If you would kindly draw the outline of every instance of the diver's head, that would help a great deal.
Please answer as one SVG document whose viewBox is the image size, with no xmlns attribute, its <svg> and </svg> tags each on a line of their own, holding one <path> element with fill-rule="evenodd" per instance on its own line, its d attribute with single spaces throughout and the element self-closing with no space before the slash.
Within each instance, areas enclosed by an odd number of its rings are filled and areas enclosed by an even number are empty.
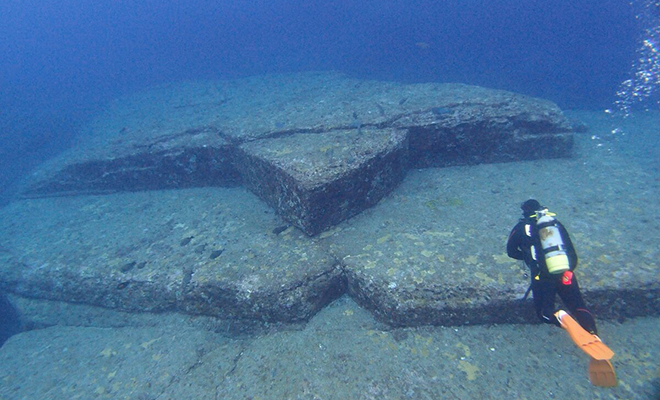
<svg viewBox="0 0 660 400">
<path fill-rule="evenodd" d="M 521 207 L 523 214 L 524 217 L 528 218 L 535 214 L 539 210 L 544 209 L 541 205 L 537 200 L 533 199 L 529 199 L 522 203 Z"/>
</svg>

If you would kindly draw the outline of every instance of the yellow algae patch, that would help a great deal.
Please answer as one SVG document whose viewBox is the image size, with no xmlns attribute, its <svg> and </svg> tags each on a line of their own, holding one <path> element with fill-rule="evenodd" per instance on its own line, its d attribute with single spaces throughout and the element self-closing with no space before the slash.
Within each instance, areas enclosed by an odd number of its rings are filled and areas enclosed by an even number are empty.
<svg viewBox="0 0 660 400">
<path fill-rule="evenodd" d="M 140 345 L 143 349 L 147 349 L 154 343 L 160 340 L 162 338 L 157 338 L 146 342 L 141 343 L 141 345 Z"/>
<path fill-rule="evenodd" d="M 441 254 L 438 254 L 436 258 L 437 258 L 439 262 L 445 262 L 446 260 L 445 255 Z"/>
<path fill-rule="evenodd" d="M 159 361 L 162 357 L 162 355 L 160 354 L 153 354 L 152 356 L 152 360 L 157 361 Z"/>
<path fill-rule="evenodd" d="M 415 341 L 420 341 L 430 345 L 432 343 L 433 339 L 432 337 L 425 337 L 418 333 L 415 333 L 414 336 Z"/>
<path fill-rule="evenodd" d="M 627 363 L 625 364 L 633 365 L 639 367 L 652 367 L 652 361 L 650 352 L 645 352 L 637 353 L 637 355 L 633 355 L 632 353 L 626 352 L 617 352 L 617 361 Z"/>
<path fill-rule="evenodd" d="M 398 272 L 398 269 L 394 268 L 391 268 L 387 270 L 387 275 L 392 276 Z"/>
<path fill-rule="evenodd" d="M 651 264 L 643 263 L 639 265 L 639 268 L 648 271 L 654 271 L 658 269 L 657 265 Z"/>
<path fill-rule="evenodd" d="M 387 347 L 391 350 L 398 350 L 398 345 L 396 343 L 389 340 L 387 342 Z"/>
<path fill-rule="evenodd" d="M 599 241 L 593 240 L 584 239 L 580 241 L 583 242 L 588 246 L 600 248 L 605 247 L 605 245 Z"/>
<path fill-rule="evenodd" d="M 474 276 L 483 281 L 490 283 L 495 282 L 495 280 L 486 274 L 482 272 L 476 272 L 474 275 Z"/>
<path fill-rule="evenodd" d="M 371 269 L 375 268 L 376 264 L 376 262 L 372 260 L 367 260 L 363 268 L 366 269 Z"/>
<path fill-rule="evenodd" d="M 107 391 L 104 387 L 100 386 L 99 386 L 95 389 L 94 393 L 98 395 L 103 395 L 107 393 Z"/>
<path fill-rule="evenodd" d="M 325 153 L 331 149 L 333 149 L 334 146 L 330 145 L 326 145 L 328 146 L 324 146 L 320 148 L 319 149 L 320 152 Z"/>
<path fill-rule="evenodd" d="M 425 357 L 425 358 L 429 356 L 430 353 L 428 348 L 426 345 L 422 345 L 419 349 L 419 350 L 415 347 L 411 347 L 410 349 L 412 354 L 416 355 L 418 352 L 420 356 Z"/>
<path fill-rule="evenodd" d="M 373 247 L 372 243 L 367 245 L 362 248 L 363 251 L 368 251 L 372 249 Z"/>
<path fill-rule="evenodd" d="M 100 353 L 102 356 L 107 357 L 113 356 L 117 354 L 117 352 L 108 347 L 109 348 L 106 348 L 102 351 Z"/>
<path fill-rule="evenodd" d="M 270 152 L 276 156 L 280 156 L 292 153 L 293 151 L 293 150 L 289 148 L 284 148 L 286 149 L 278 150 L 274 150 Z"/>
<path fill-rule="evenodd" d="M 409 239 L 414 240 L 419 240 L 419 237 L 416 235 L 411 234 L 409 233 L 405 233 L 407 234 L 403 234 L 403 236 Z"/>
<path fill-rule="evenodd" d="M 366 332 L 367 336 L 371 337 L 373 342 L 376 343 L 380 343 L 378 344 L 385 342 L 386 345 L 390 346 L 389 342 L 390 342 L 388 333 L 381 331 L 373 330 L 369 330 Z"/>
<path fill-rule="evenodd" d="M 612 262 L 612 257 L 608 255 L 603 255 L 605 254 L 598 256 L 598 260 L 603 263 L 608 264 Z"/>
<path fill-rule="evenodd" d="M 418 241 L 419 242 L 414 242 L 414 245 L 417 246 L 424 246 L 425 244 L 424 242 Z"/>
<path fill-rule="evenodd" d="M 160 382 L 165 383 L 163 382 L 167 382 L 171 379 L 171 375 L 169 373 L 165 373 L 159 377 L 158 380 Z"/>
<path fill-rule="evenodd" d="M 428 250 L 425 250 L 421 251 L 421 254 L 425 257 L 430 257 L 435 253 L 433 252 Z"/>
<path fill-rule="evenodd" d="M 424 234 L 427 235 L 434 237 L 453 237 L 454 235 L 454 233 L 453 232 L 449 232 L 431 231 L 425 231 Z"/>
<path fill-rule="evenodd" d="M 492 256 L 494 260 L 497 264 L 502 264 L 514 262 L 513 259 L 512 259 L 505 254 L 498 254 Z"/>
<path fill-rule="evenodd" d="M 124 262 L 124 260 L 117 258 L 113 259 L 108 261 L 108 265 L 111 267 L 115 267 L 119 265 L 120 263 Z"/>
<path fill-rule="evenodd" d="M 468 381 L 472 381 L 476 379 L 476 375 L 479 370 L 480 369 L 476 366 L 464 360 L 460 360 L 462 361 L 459 361 L 459 369 L 466 373 Z"/>
<path fill-rule="evenodd" d="M 344 315 L 348 316 L 352 316 L 354 313 L 355 312 L 351 309 L 348 309 L 344 311 Z"/>
<path fill-rule="evenodd" d="M 460 342 L 456 344 L 456 347 L 463 350 L 465 357 L 469 357 L 471 354 L 470 347 Z"/>
<path fill-rule="evenodd" d="M 439 206 L 439 202 L 436 200 L 430 200 L 424 203 L 424 205 L 430 209 L 433 210 L 437 210 Z"/>
<path fill-rule="evenodd" d="M 110 379 L 114 378 L 116 376 L 117 372 L 116 370 L 110 373 L 108 373 L 107 378 Z"/>
<path fill-rule="evenodd" d="M 466 264 L 475 265 L 478 263 L 478 259 L 476 255 L 472 255 L 465 258 L 463 258 L 463 260 Z"/>
<path fill-rule="evenodd" d="M 290 234 L 291 233 L 295 230 L 294 226 L 291 226 L 285 230 L 281 233 L 281 236 L 285 236 Z"/>
<path fill-rule="evenodd" d="M 342 229 L 338 227 L 336 227 L 332 229 L 321 233 L 318 237 L 320 239 L 324 239 L 328 237 L 332 236 L 337 233 L 341 231 Z"/>
<path fill-rule="evenodd" d="M 377 239 L 377 243 L 380 244 L 381 244 L 388 240 L 391 236 L 392 235 L 388 235 L 390 234 L 386 235 Z"/>
</svg>

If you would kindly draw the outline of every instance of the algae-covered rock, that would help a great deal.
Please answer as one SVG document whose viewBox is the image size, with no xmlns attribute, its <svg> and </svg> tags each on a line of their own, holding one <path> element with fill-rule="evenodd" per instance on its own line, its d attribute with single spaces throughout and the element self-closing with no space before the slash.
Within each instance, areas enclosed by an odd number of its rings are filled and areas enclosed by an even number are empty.
<svg viewBox="0 0 660 400">
<path fill-rule="evenodd" d="M 320 135 L 312 134 L 299 134 L 278 138 L 250 142 L 242 145 L 238 163 L 246 185 L 288 221 L 299 227 L 309 234 L 314 235 L 372 206 L 399 184 L 404 178 L 407 165 L 407 136 L 404 130 L 362 128 L 350 130 L 337 130 Z"/>
<path fill-rule="evenodd" d="M 303 73 L 249 78 L 229 81 L 198 82 L 162 86 L 116 100 L 85 129 L 78 144 L 60 157 L 39 168 L 23 191 L 25 197 L 90 194 L 212 186 L 221 187 L 240 185 L 245 178 L 247 186 L 289 221 L 309 234 L 315 234 L 372 206 L 402 181 L 405 169 L 571 156 L 573 135 L 571 125 L 554 103 L 509 92 L 459 84 L 406 84 L 352 79 L 338 73 Z M 270 145 L 277 149 L 266 153 Z"/>
</svg>

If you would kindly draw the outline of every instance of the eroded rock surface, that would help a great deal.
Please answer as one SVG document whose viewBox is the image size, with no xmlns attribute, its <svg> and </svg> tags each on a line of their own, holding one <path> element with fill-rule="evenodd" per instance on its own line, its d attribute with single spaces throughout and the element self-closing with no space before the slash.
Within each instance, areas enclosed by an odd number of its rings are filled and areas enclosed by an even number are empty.
<svg viewBox="0 0 660 400">
<path fill-rule="evenodd" d="M 24 296 L 90 304 L 119 310 L 156 312 L 173 311 L 217 316 L 225 319 L 240 318 L 267 321 L 290 321 L 305 320 L 344 291 L 344 280 L 337 261 L 300 231 L 290 227 L 275 234 L 284 223 L 253 195 L 242 188 L 228 189 L 204 189 L 24 200 L 1 210 L 3 222 L 0 257 L 2 289 Z"/>
<path fill-rule="evenodd" d="M 22 193 L 27 197 L 86 194 L 213 186 L 236 186 L 243 182 L 290 222 L 312 236 L 373 205 L 401 182 L 406 169 L 570 156 L 573 143 L 572 127 L 555 103 L 507 92 L 459 84 L 404 84 L 358 80 L 334 73 L 306 73 L 251 78 L 233 81 L 189 83 L 162 87 L 117 100 L 88 127 L 81 143 L 69 152 L 40 169 Z M 313 170 L 301 171 L 301 162 L 314 163 Z M 290 153 L 264 153 L 271 146 Z"/>
<path fill-rule="evenodd" d="M 518 204 L 532 195 L 551 208 L 570 231 L 581 261 L 576 273 L 588 304 L 599 318 L 656 314 L 660 309 L 657 261 L 660 257 L 653 233 L 659 222 L 647 213 L 648 198 L 659 198 L 655 176 L 626 157 L 601 153 L 588 137 L 569 134 L 558 109 L 545 101 L 460 85 L 401 85 L 354 81 L 331 75 L 309 75 L 293 83 L 282 77 L 232 83 L 217 93 L 203 85 L 172 89 L 172 96 L 163 98 L 162 90 L 143 94 L 141 100 L 122 101 L 96 122 L 94 130 L 108 135 L 90 136 L 86 144 L 41 169 L 38 179 L 45 195 L 120 192 L 112 194 L 24 199 L 0 210 L 0 291 L 24 296 L 131 311 L 173 311 L 237 320 L 297 322 L 306 320 L 333 299 L 345 292 L 383 321 L 396 326 L 430 324 L 444 325 L 535 321 L 530 304 L 519 301 L 530 281 L 519 263 L 508 258 L 504 248 L 509 231 L 519 216 Z M 115 187 L 113 183 L 160 182 L 170 176 L 171 187 L 194 186 L 193 164 L 177 163 L 177 173 L 154 174 L 160 167 L 133 168 L 128 160 L 139 155 L 220 150 L 227 161 L 200 174 L 213 186 L 242 184 L 246 187 L 218 187 L 131 192 L 148 187 Z M 580 152 L 576 158 L 421 169 L 411 167 L 462 164 L 564 154 L 574 143 Z M 472 147 L 474 142 L 494 145 L 478 159 L 439 157 L 450 142 Z M 282 90 L 268 97 L 282 102 L 277 106 L 261 97 L 276 82 Z M 438 94 L 444 89 L 456 100 L 452 104 Z M 71 182 L 58 192 L 57 182 Z M 218 109 L 232 110 L 225 119 Z M 94 165 L 106 168 L 101 175 Z"/>
<path fill-rule="evenodd" d="M 309 234 L 314 235 L 374 205 L 402 181 L 406 173 L 408 149 L 407 135 L 404 130 L 363 128 L 359 130 L 341 130 L 329 132 L 323 135 L 297 134 L 284 137 L 250 142 L 241 146 L 242 152 L 237 163 L 247 187 L 274 208 L 283 217 Z"/>
<path fill-rule="evenodd" d="M 570 231 L 581 261 L 576 273 L 587 303 L 598 318 L 618 318 L 658 314 L 660 287 L 656 270 L 659 253 L 652 231 L 657 230 L 658 221 L 645 215 L 646 198 L 629 194 L 645 192 L 654 199 L 658 189 L 650 177 L 628 162 L 585 157 L 572 160 L 554 160 L 430 169 L 410 171 L 405 182 L 375 206 L 312 238 L 280 217 L 245 188 L 206 188 L 22 200 L 0 210 L 0 290 L 24 296 L 87 304 L 128 311 L 174 311 L 221 318 L 277 322 L 305 321 L 335 297 L 347 293 L 385 323 L 397 326 L 433 324 L 450 325 L 536 321 L 531 301 L 520 302 L 530 280 L 523 265 L 504 254 L 508 230 L 518 221 L 520 200 L 533 193 L 552 209 Z"/>
</svg>

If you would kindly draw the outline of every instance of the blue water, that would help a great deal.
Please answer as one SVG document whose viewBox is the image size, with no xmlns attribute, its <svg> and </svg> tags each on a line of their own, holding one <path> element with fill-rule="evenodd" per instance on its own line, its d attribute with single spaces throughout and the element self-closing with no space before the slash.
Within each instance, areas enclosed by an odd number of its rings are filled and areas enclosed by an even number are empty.
<svg viewBox="0 0 660 400">
<path fill-rule="evenodd" d="M 606 108 L 613 103 L 618 86 L 629 75 L 641 32 L 634 7 L 623 0 L 533 0 L 522 2 L 514 0 L 378 0 L 363 1 L 347 0 L 238 0 L 143 1 L 107 0 L 85 1 L 64 0 L 3 0 L 0 5 L 0 186 L 7 192 L 10 184 L 45 159 L 70 146 L 78 126 L 108 99 L 158 83 L 197 78 L 230 78 L 268 73 L 314 70 L 340 70 L 355 77 L 412 82 L 460 82 L 505 89 L 550 99 L 564 108 Z"/>
</svg>

